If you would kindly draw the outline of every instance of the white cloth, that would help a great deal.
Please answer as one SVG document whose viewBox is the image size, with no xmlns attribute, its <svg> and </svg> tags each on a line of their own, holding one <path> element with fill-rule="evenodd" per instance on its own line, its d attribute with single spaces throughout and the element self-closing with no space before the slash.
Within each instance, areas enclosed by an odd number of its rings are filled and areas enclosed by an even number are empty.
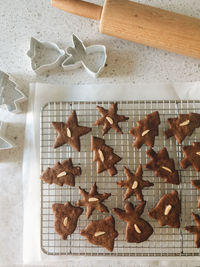
<svg viewBox="0 0 200 267">
<path fill-rule="evenodd" d="M 23 250 L 23 259 L 25 264 L 49 264 L 53 263 L 57 266 L 64 264 L 68 266 L 109 266 L 121 266 L 125 267 L 132 266 L 170 266 L 172 263 L 174 266 L 198 266 L 198 261 L 194 261 L 194 258 L 186 257 L 183 262 L 178 258 L 154 258 L 112 257 L 85 257 L 57 256 L 48 256 L 42 253 L 40 246 L 40 189 L 39 146 L 40 110 L 48 101 L 95 101 L 108 100 L 112 101 L 123 100 L 194 100 L 200 100 L 200 82 L 192 83 L 173 83 L 165 84 L 161 83 L 143 84 L 113 84 L 91 85 L 71 85 L 69 84 L 64 87 L 57 85 L 41 84 L 39 83 L 30 85 L 30 91 L 25 140 L 24 161 L 23 167 L 24 215 Z M 169 261 L 173 259 L 173 263 Z"/>
</svg>

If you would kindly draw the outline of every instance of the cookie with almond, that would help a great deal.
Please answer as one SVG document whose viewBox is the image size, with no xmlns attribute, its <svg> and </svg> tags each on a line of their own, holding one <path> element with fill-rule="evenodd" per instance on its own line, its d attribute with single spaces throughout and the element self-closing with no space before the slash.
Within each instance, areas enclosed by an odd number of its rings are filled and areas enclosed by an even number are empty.
<svg viewBox="0 0 200 267">
<path fill-rule="evenodd" d="M 41 180 L 42 180 L 46 183 L 51 184 L 55 184 L 59 186 L 63 186 L 65 184 L 71 186 L 75 186 L 75 177 L 81 175 L 81 168 L 78 166 L 73 166 L 73 164 L 71 158 L 69 158 L 60 163 L 61 162 L 57 162 L 54 167 L 50 168 L 49 166 L 41 175 Z"/>
<path fill-rule="evenodd" d="M 133 144 L 133 146 L 137 148 L 137 149 L 141 148 L 143 144 L 145 144 L 150 147 L 154 147 L 155 137 L 159 135 L 159 131 L 158 127 L 160 123 L 160 118 L 158 110 L 150 114 L 146 115 L 145 118 L 137 122 L 137 126 L 131 129 L 129 132 L 133 137 L 134 135 L 135 140 Z"/>
<path fill-rule="evenodd" d="M 119 125 L 120 122 L 124 122 L 128 120 L 129 118 L 123 115 L 121 115 L 117 114 L 118 110 L 118 105 L 116 101 L 115 103 L 111 104 L 108 110 L 102 107 L 98 106 L 97 107 L 98 112 L 102 115 L 101 116 L 94 124 L 96 126 L 103 125 L 102 135 L 104 136 L 111 128 L 118 132 L 122 134 L 123 133 Z"/>
<path fill-rule="evenodd" d="M 54 143 L 54 146 L 53 146 L 55 149 L 59 147 L 65 145 L 63 144 L 68 144 L 72 147 L 77 151 L 80 151 L 81 148 L 80 137 L 88 133 L 93 130 L 90 127 L 82 126 L 79 125 L 75 109 L 68 118 L 66 122 L 52 122 L 51 124 L 58 134 Z"/>
<path fill-rule="evenodd" d="M 75 207 L 69 202 L 68 202 L 64 204 L 57 203 L 52 205 L 52 209 L 55 217 L 55 223 L 54 221 L 55 230 L 61 237 L 63 240 L 67 239 L 68 236 L 74 233 L 75 229 L 76 230 L 78 219 L 83 212 L 83 209 L 79 207 Z"/>
<path fill-rule="evenodd" d="M 86 214 L 87 220 L 91 216 L 94 210 L 96 210 L 100 212 L 109 212 L 108 208 L 102 203 L 104 200 L 108 199 L 111 195 L 110 193 L 106 193 L 102 194 L 98 193 L 97 188 L 96 181 L 91 187 L 90 191 L 88 192 L 86 191 L 80 187 L 79 188 L 82 199 L 77 201 L 75 204 L 77 206 L 85 206 L 87 209 Z"/>
<path fill-rule="evenodd" d="M 191 183 L 200 193 L 200 180 L 192 180 Z M 200 208 L 200 197 L 199 195 L 198 202 L 198 208 Z"/>
<path fill-rule="evenodd" d="M 150 160 L 146 165 L 146 169 L 147 168 L 155 172 L 155 176 L 160 177 L 164 179 L 165 183 L 168 183 L 178 185 L 180 184 L 179 178 L 179 174 L 177 170 L 175 170 L 175 166 L 174 159 L 170 158 L 167 150 L 164 146 L 157 154 L 153 149 L 149 149 L 146 153 Z"/>
<path fill-rule="evenodd" d="M 137 206 L 135 208 L 131 202 L 125 204 L 124 208 L 125 210 L 120 209 L 118 208 L 114 208 L 113 211 L 117 217 L 127 223 L 126 228 L 126 241 L 130 243 L 140 243 L 145 241 L 151 236 L 153 232 L 153 228 L 152 227 L 148 222 L 141 218 L 141 216 L 144 210 L 146 203 L 147 202 L 142 202 Z"/>
<path fill-rule="evenodd" d="M 186 137 L 187 136 L 191 136 L 193 132 L 195 129 L 200 127 L 200 114 L 191 112 L 188 114 L 179 114 L 177 118 L 168 118 L 168 121 L 169 129 L 167 129 L 164 133 L 167 139 L 173 136 L 174 136 L 179 144 L 183 143 L 182 142 Z"/>
<path fill-rule="evenodd" d="M 115 164 L 121 161 L 121 157 L 120 157 L 116 154 L 113 152 L 113 148 L 105 144 L 105 140 L 98 137 L 93 136 L 92 139 L 92 143 L 91 148 L 93 152 L 93 161 L 97 162 L 97 173 L 100 173 L 106 170 L 110 176 L 113 176 L 117 174 L 117 170 L 115 166 Z"/>
<path fill-rule="evenodd" d="M 180 220 L 181 208 L 181 204 L 180 200 L 178 196 L 178 192 L 175 190 L 171 193 L 163 195 L 155 207 L 148 212 L 149 216 L 157 220 L 160 225 L 163 226 L 168 225 L 172 227 L 173 228 L 180 228 Z"/>
<path fill-rule="evenodd" d="M 100 246 L 105 248 L 109 251 L 111 252 L 113 251 L 115 238 L 118 236 L 118 232 L 115 229 L 115 221 L 112 215 L 107 217 L 101 220 L 93 221 L 88 224 L 85 229 L 81 230 L 80 234 L 85 237 L 86 237 L 89 242 L 97 246 Z"/>
<path fill-rule="evenodd" d="M 193 167 L 197 173 L 198 172 L 200 171 L 200 142 L 196 142 L 192 143 L 192 146 L 186 146 L 182 147 L 182 150 L 184 154 L 184 158 L 180 161 L 180 164 L 181 168 L 185 169 L 190 166 L 194 166 Z"/>
<path fill-rule="evenodd" d="M 146 187 L 150 187 L 154 185 L 154 184 L 148 181 L 143 180 L 143 174 L 142 165 L 139 165 L 137 169 L 135 174 L 131 172 L 128 168 L 124 167 L 124 172 L 127 178 L 126 180 L 118 181 L 117 184 L 118 185 L 121 187 L 123 187 L 127 188 L 125 193 L 124 196 L 124 200 L 126 200 L 132 196 L 132 195 L 136 195 L 136 198 L 140 201 L 144 201 L 142 190 Z"/>
<path fill-rule="evenodd" d="M 194 220 L 196 225 L 194 226 L 186 226 L 185 229 L 187 231 L 193 234 L 194 234 L 194 241 L 197 248 L 200 248 L 200 216 L 198 214 L 192 213 L 192 216 Z"/>
</svg>

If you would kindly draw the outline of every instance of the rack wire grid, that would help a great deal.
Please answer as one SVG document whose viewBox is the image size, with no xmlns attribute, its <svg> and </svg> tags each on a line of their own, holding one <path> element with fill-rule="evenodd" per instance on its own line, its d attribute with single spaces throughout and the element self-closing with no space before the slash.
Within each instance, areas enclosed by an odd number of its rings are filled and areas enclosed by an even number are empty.
<svg viewBox="0 0 200 267">
<path fill-rule="evenodd" d="M 41 180 L 41 247 L 44 253 L 51 255 L 66 255 L 117 256 L 200 256 L 200 250 L 195 247 L 193 235 L 184 230 L 185 225 L 194 225 L 191 215 L 192 211 L 198 213 L 197 203 L 198 197 L 198 192 L 190 183 L 191 180 L 198 179 L 198 174 L 191 168 L 184 170 L 179 167 L 179 162 L 183 156 L 181 149 L 182 145 L 191 145 L 193 141 L 200 141 L 200 129 L 196 129 L 191 137 L 186 137 L 181 146 L 177 143 L 174 137 L 166 140 L 162 132 L 168 128 L 167 119 L 170 117 L 177 117 L 177 115 L 192 112 L 200 113 L 200 101 L 126 101 L 118 102 L 118 113 L 128 116 L 129 120 L 120 124 L 124 133 L 122 134 L 117 133 L 112 129 L 104 137 L 106 144 L 112 147 L 116 153 L 123 159 L 116 166 L 119 174 L 111 178 L 106 171 L 100 174 L 96 174 L 96 164 L 93 160 L 93 155 L 91 149 L 91 136 L 97 136 L 102 138 L 102 127 L 92 126 L 100 115 L 96 109 L 97 105 L 104 106 L 107 110 L 112 102 L 106 101 L 102 102 L 52 102 L 45 105 L 41 111 L 41 127 L 40 131 L 41 145 L 41 173 L 48 167 L 53 167 L 56 162 L 71 158 L 75 166 L 79 165 L 82 169 L 82 175 L 76 178 L 76 183 L 75 187 L 51 185 L 46 184 Z M 80 235 L 80 230 L 86 227 L 90 221 L 105 218 L 108 214 L 95 211 L 88 221 L 86 218 L 85 210 L 78 220 L 78 224 L 74 233 L 65 240 L 61 240 L 60 236 L 55 232 L 54 225 L 54 216 L 52 210 L 52 204 L 57 203 L 63 203 L 70 201 L 72 204 L 80 198 L 78 186 L 80 186 L 88 191 L 93 183 L 97 181 L 98 191 L 101 193 L 107 192 L 113 195 L 105 201 L 105 205 L 109 208 L 111 215 L 113 207 L 124 208 L 123 196 L 126 189 L 117 186 L 115 182 L 126 178 L 123 172 L 123 166 L 127 166 L 133 173 L 140 163 L 143 167 L 143 178 L 154 183 L 154 187 L 146 188 L 143 192 L 144 198 L 147 202 L 144 212 L 141 217 L 147 221 L 152 225 L 154 232 L 148 240 L 139 244 L 125 242 L 125 233 L 126 223 L 114 216 L 116 228 L 119 234 L 115 241 L 113 252 L 109 252 L 103 248 L 92 245 L 85 238 Z M 135 126 L 137 121 L 155 110 L 159 111 L 161 122 L 159 129 L 159 136 L 155 138 L 155 143 L 154 150 L 158 152 L 165 145 L 171 158 L 175 160 L 176 167 L 179 171 L 181 184 L 177 186 L 165 183 L 162 178 L 156 177 L 153 172 L 146 169 L 145 166 L 149 159 L 146 155 L 148 148 L 145 144 L 138 150 L 132 146 L 133 138 L 128 132 L 131 128 Z M 93 132 L 81 137 L 81 152 L 77 152 L 69 146 L 65 145 L 57 149 L 53 149 L 53 144 L 56 138 L 57 134 L 51 125 L 51 121 L 66 121 L 67 117 L 71 114 L 72 110 L 76 110 L 78 119 L 80 125 L 92 127 Z M 180 229 L 175 229 L 167 226 L 161 227 L 157 221 L 148 216 L 148 211 L 156 205 L 158 201 L 164 194 L 172 192 L 172 190 L 178 190 L 182 205 L 181 220 L 181 225 Z M 140 204 L 134 195 L 129 200 L 135 205 Z"/>
</svg>

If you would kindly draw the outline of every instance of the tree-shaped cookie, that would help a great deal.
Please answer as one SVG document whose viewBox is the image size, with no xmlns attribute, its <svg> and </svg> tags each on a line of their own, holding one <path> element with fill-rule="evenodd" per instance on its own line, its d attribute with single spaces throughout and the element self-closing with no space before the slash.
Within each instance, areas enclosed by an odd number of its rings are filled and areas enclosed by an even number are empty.
<svg viewBox="0 0 200 267">
<path fill-rule="evenodd" d="M 174 228 L 180 228 L 180 222 L 179 218 L 181 213 L 181 203 L 178 196 L 178 192 L 176 191 L 171 192 L 173 193 L 163 195 L 162 197 L 154 208 L 149 211 L 149 216 L 157 220 L 160 225 L 163 226 L 168 225 Z"/>
<path fill-rule="evenodd" d="M 129 131 L 130 134 L 135 137 L 135 141 L 132 145 L 138 149 L 144 144 L 145 144 L 150 147 L 152 147 L 154 146 L 155 138 L 159 133 L 158 127 L 160 123 L 160 117 L 158 111 L 153 112 L 153 113 L 146 115 L 144 119 L 137 122 L 137 126 L 133 128 Z"/>
<path fill-rule="evenodd" d="M 166 183 L 176 184 L 177 186 L 180 182 L 179 181 L 179 175 L 177 170 L 175 170 L 175 164 L 173 159 L 169 158 L 169 155 L 167 150 L 164 146 L 157 154 L 153 149 L 150 149 L 147 151 L 147 155 L 151 160 L 146 164 L 146 168 L 153 170 L 156 176 L 159 177 L 163 178 Z"/>
<path fill-rule="evenodd" d="M 93 161 L 97 162 L 97 173 L 100 173 L 106 170 L 110 176 L 113 176 L 117 174 L 117 171 L 115 167 L 115 164 L 121 160 L 121 158 L 113 152 L 113 149 L 105 144 L 105 140 L 104 140 L 100 138 L 92 136 L 92 144 L 91 148 L 93 152 Z"/>
<path fill-rule="evenodd" d="M 140 243 L 145 241 L 152 235 L 153 231 L 153 229 L 150 224 L 140 217 L 142 214 L 144 210 L 146 203 L 147 202 L 143 202 L 138 205 L 139 206 L 134 207 L 131 203 L 126 203 L 124 207 L 125 209 L 126 210 L 122 210 L 118 208 L 114 208 L 113 211 L 119 218 L 127 223 L 126 230 L 126 241 L 129 242 Z"/>
<path fill-rule="evenodd" d="M 124 200 L 128 199 L 129 198 L 133 195 L 135 194 L 138 200 L 143 201 L 143 196 L 142 192 L 143 188 L 153 186 L 154 184 L 148 181 L 144 181 L 142 178 L 143 174 L 142 165 L 138 165 L 140 166 L 138 167 L 135 174 L 132 173 L 128 168 L 124 167 L 124 172 L 127 178 L 127 180 L 124 180 L 117 182 L 117 185 L 127 188 L 127 189 L 124 195 Z"/>
<path fill-rule="evenodd" d="M 82 214 L 83 210 L 82 208 L 72 206 L 70 202 L 68 202 L 64 204 L 54 204 L 53 203 L 52 208 L 55 218 L 55 224 L 54 222 L 55 227 L 55 231 L 61 236 L 63 240 L 67 239 L 68 235 L 71 235 L 75 230 L 77 226 L 77 222 L 80 215 Z"/>
<path fill-rule="evenodd" d="M 170 138 L 170 137 L 174 136 L 179 144 L 181 144 L 183 140 L 184 140 L 186 136 L 191 136 L 193 132 L 195 129 L 196 128 L 200 127 L 200 114 L 194 113 L 191 113 L 187 114 L 179 114 L 177 118 L 169 118 L 168 121 L 169 129 L 165 131 L 165 134 L 166 138 Z"/>
<path fill-rule="evenodd" d="M 114 241 L 117 236 L 118 236 L 118 232 L 115 229 L 115 221 L 113 217 L 111 216 L 109 216 L 104 219 L 90 222 L 85 229 L 83 229 L 80 233 L 81 235 L 86 237 L 89 242 L 95 245 L 100 246 L 101 246 L 112 252 L 114 247 Z"/>
<path fill-rule="evenodd" d="M 192 213 L 193 218 L 195 222 L 196 226 L 186 226 L 185 229 L 186 230 L 193 234 L 194 234 L 194 240 L 197 248 L 200 248 L 200 216 L 194 213 Z"/>
<path fill-rule="evenodd" d="M 90 217 L 94 210 L 96 210 L 100 212 L 109 212 L 108 208 L 102 203 L 102 202 L 107 199 L 112 195 L 109 193 L 99 194 L 97 190 L 97 188 L 96 183 L 94 183 L 91 188 L 90 192 L 86 192 L 85 190 L 80 187 L 79 186 L 80 193 L 82 197 L 82 200 L 78 200 L 75 205 L 78 206 L 85 206 L 87 209 L 86 214 L 87 220 Z"/>
<path fill-rule="evenodd" d="M 60 186 L 63 186 L 63 184 L 66 184 L 70 186 L 75 186 L 75 176 L 80 176 L 81 174 L 81 168 L 77 166 L 75 168 L 73 165 L 71 158 L 69 158 L 62 162 L 63 163 L 58 162 L 53 168 L 49 168 L 49 166 L 41 175 L 41 180 L 49 184 L 51 184 L 53 183 Z"/>
<path fill-rule="evenodd" d="M 65 144 L 68 144 L 75 149 L 75 150 L 80 151 L 80 137 L 86 134 L 92 130 L 91 128 L 83 126 L 79 126 L 78 123 L 76 112 L 77 111 L 72 111 L 71 115 L 70 115 L 65 123 L 61 122 L 53 122 L 51 123 L 54 128 L 58 134 L 54 144 L 54 148 L 57 148 Z"/>
<path fill-rule="evenodd" d="M 191 145 L 193 146 L 186 146 L 182 147 L 182 150 L 184 154 L 184 158 L 180 161 L 180 165 L 183 169 L 187 168 L 187 167 L 192 165 L 196 172 L 199 172 L 200 170 L 200 142 L 195 142 Z"/>
<path fill-rule="evenodd" d="M 102 107 L 98 106 L 97 105 L 97 109 L 101 115 L 101 118 L 100 118 L 93 124 L 97 126 L 102 125 L 104 126 L 102 132 L 103 136 L 112 128 L 117 132 L 121 133 L 121 134 L 123 133 L 121 129 L 118 124 L 120 122 L 124 122 L 130 118 L 123 116 L 125 115 L 118 115 L 117 112 L 118 110 L 117 103 L 113 103 L 115 104 L 111 104 L 109 109 L 107 110 Z"/>
<path fill-rule="evenodd" d="M 192 180 L 191 183 L 194 187 L 200 191 L 200 180 Z M 199 195 L 198 204 L 198 208 L 200 208 L 200 197 Z"/>
</svg>

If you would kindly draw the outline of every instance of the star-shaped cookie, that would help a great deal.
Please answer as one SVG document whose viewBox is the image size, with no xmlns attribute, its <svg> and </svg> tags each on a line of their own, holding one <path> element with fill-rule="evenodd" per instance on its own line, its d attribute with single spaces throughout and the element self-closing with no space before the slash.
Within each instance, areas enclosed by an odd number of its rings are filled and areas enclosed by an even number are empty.
<svg viewBox="0 0 200 267">
<path fill-rule="evenodd" d="M 78 167 L 74 167 L 71 159 L 69 158 L 62 162 L 63 163 L 58 162 L 53 168 L 49 168 L 49 166 L 41 175 L 41 180 L 49 184 L 51 184 L 53 183 L 60 186 L 63 186 L 63 184 L 66 184 L 70 186 L 75 186 L 75 176 L 80 176 L 81 174 L 81 168 L 77 166 Z"/>
<path fill-rule="evenodd" d="M 180 166 L 184 169 L 191 165 L 192 165 L 196 172 L 199 172 L 200 170 L 200 142 L 195 142 L 191 145 L 193 146 L 186 146 L 182 147 L 182 150 L 184 154 L 184 158 L 180 161 Z"/>
<path fill-rule="evenodd" d="M 146 187 L 150 187 L 154 185 L 154 184 L 148 181 L 144 181 L 142 178 L 143 174 L 142 165 L 139 165 L 139 166 L 137 169 L 135 174 L 132 173 L 128 168 L 124 167 L 124 172 L 127 178 L 127 180 L 124 180 L 117 182 L 117 185 L 127 188 L 127 189 L 124 195 L 124 200 L 128 199 L 129 198 L 133 195 L 135 194 L 137 199 L 141 201 L 145 200 L 143 198 L 142 189 Z"/>
<path fill-rule="evenodd" d="M 146 168 L 153 170 L 156 176 L 159 177 L 163 178 L 166 183 L 169 183 L 179 185 L 180 181 L 179 180 L 179 175 L 177 170 L 175 170 L 175 164 L 173 159 L 169 158 L 169 155 L 167 150 L 164 146 L 157 154 L 153 149 L 149 149 L 147 152 L 147 156 L 151 159 L 146 165 Z"/>
<path fill-rule="evenodd" d="M 200 114 L 194 113 L 190 113 L 188 114 L 179 114 L 177 118 L 169 118 L 168 121 L 169 129 L 165 131 L 165 134 L 166 138 L 170 138 L 170 137 L 174 136 L 179 144 L 181 144 L 183 140 L 184 140 L 186 136 L 191 136 L 195 128 L 199 128 L 200 126 Z"/>
<path fill-rule="evenodd" d="M 159 133 L 158 127 L 160 123 L 160 117 L 158 111 L 153 112 L 153 113 L 146 115 L 144 119 L 137 122 L 137 126 L 133 128 L 129 131 L 130 134 L 135 137 L 135 141 L 132 145 L 138 149 L 144 144 L 145 144 L 150 147 L 152 147 L 154 146 L 155 138 Z"/>
<path fill-rule="evenodd" d="M 54 225 L 55 227 L 55 231 L 61 236 L 63 240 L 67 239 L 68 235 L 71 235 L 75 230 L 77 226 L 77 222 L 80 215 L 82 214 L 83 210 L 82 208 L 72 206 L 70 202 L 68 202 L 64 204 L 53 204 L 52 207 L 53 212 L 55 217 L 55 221 Z"/>
<path fill-rule="evenodd" d="M 163 195 L 162 197 L 154 208 L 149 211 L 149 216 L 157 220 L 160 225 L 163 226 L 168 225 L 174 228 L 180 228 L 180 222 L 179 218 L 181 213 L 181 203 L 178 196 L 178 192 L 176 191 L 171 192 L 173 193 Z"/>
<path fill-rule="evenodd" d="M 115 168 L 115 164 L 121 160 L 121 158 L 113 152 L 113 149 L 105 144 L 105 140 L 97 137 L 92 136 L 92 144 L 91 148 L 94 153 L 93 154 L 93 161 L 97 162 L 97 173 L 100 173 L 106 170 L 110 176 L 113 176 L 117 174 L 117 169 Z"/>
<path fill-rule="evenodd" d="M 194 240 L 197 248 L 200 248 L 200 216 L 194 213 L 192 213 L 193 218 L 196 224 L 196 226 L 186 226 L 185 229 L 186 230 L 195 235 L 193 236 L 195 237 Z"/>
<path fill-rule="evenodd" d="M 146 203 L 147 202 L 143 202 L 138 205 L 139 206 L 134 207 L 131 203 L 126 203 L 124 207 L 125 211 L 118 208 L 114 208 L 113 211 L 119 218 L 127 223 L 126 230 L 126 241 L 132 243 L 140 243 L 145 241 L 152 235 L 153 231 L 153 229 L 150 224 L 140 217 L 142 214 L 144 210 Z"/>
<path fill-rule="evenodd" d="M 116 132 L 122 133 L 121 134 L 123 133 L 121 129 L 118 124 L 120 122 L 124 122 L 129 119 L 129 118 L 123 115 L 118 115 L 117 112 L 118 110 L 117 103 L 113 103 L 115 104 L 111 104 L 109 109 L 107 110 L 102 107 L 98 106 L 97 105 L 97 109 L 101 115 L 101 119 L 100 117 L 94 124 L 96 126 L 102 125 L 104 126 L 102 132 L 103 137 L 112 127 Z"/>
<path fill-rule="evenodd" d="M 191 183 L 196 189 L 200 191 L 200 180 L 192 180 Z M 200 197 L 199 195 L 198 204 L 198 208 L 200 208 Z"/>
<path fill-rule="evenodd" d="M 80 232 L 81 235 L 86 237 L 89 242 L 95 245 L 100 246 L 101 246 L 112 252 L 114 247 L 114 241 L 117 236 L 118 236 L 118 232 L 115 229 L 115 221 L 113 217 L 111 216 L 109 216 L 102 220 L 93 221 L 88 224 L 87 227 Z"/>
<path fill-rule="evenodd" d="M 91 188 L 89 193 L 80 187 L 79 186 L 80 193 L 83 199 L 82 200 L 78 200 L 75 204 L 77 206 L 83 206 L 87 207 L 86 216 L 88 220 L 94 210 L 96 210 L 100 212 L 109 212 L 108 208 L 102 203 L 102 202 L 107 199 L 112 195 L 109 193 L 99 194 L 97 190 L 97 188 L 96 183 L 94 183 Z"/>
<path fill-rule="evenodd" d="M 76 112 L 77 111 L 72 111 L 71 115 L 70 115 L 65 123 L 61 122 L 53 122 L 51 123 L 54 128 L 58 134 L 54 144 L 54 148 L 57 148 L 65 144 L 68 144 L 75 149 L 75 150 L 80 151 L 80 137 L 93 130 L 91 128 L 83 126 L 79 126 L 78 123 Z"/>
</svg>

